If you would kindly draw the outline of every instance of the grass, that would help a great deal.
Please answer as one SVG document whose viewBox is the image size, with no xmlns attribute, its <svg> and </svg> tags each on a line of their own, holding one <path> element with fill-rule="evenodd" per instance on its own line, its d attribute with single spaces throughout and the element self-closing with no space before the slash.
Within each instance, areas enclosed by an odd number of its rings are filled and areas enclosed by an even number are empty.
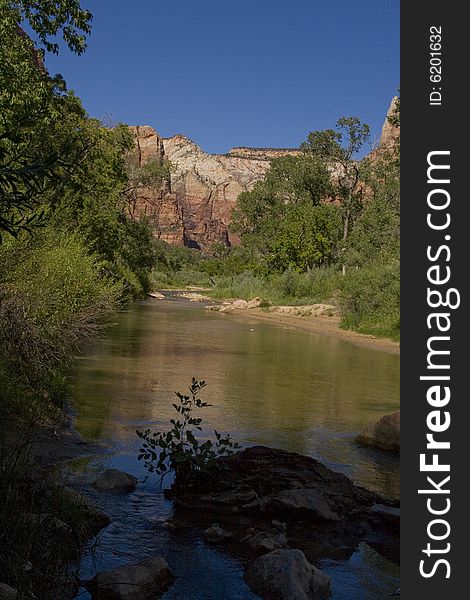
<svg viewBox="0 0 470 600">
<path fill-rule="evenodd" d="M 262 298 L 264 306 L 297 306 L 320 303 L 332 304 L 339 309 L 342 317 L 340 326 L 345 329 L 350 329 L 363 333 L 398 341 L 400 337 L 399 296 L 399 276 L 397 263 L 373 265 L 359 269 L 350 269 L 344 277 L 336 268 L 322 268 L 303 273 L 288 270 L 280 274 L 261 275 L 252 271 L 246 271 L 241 274 L 209 276 L 206 272 L 183 268 L 174 272 L 156 271 L 153 275 L 154 288 L 179 289 L 188 286 L 197 286 L 208 288 L 207 295 L 215 299 L 239 299 L 250 300 L 256 297 Z"/>
</svg>

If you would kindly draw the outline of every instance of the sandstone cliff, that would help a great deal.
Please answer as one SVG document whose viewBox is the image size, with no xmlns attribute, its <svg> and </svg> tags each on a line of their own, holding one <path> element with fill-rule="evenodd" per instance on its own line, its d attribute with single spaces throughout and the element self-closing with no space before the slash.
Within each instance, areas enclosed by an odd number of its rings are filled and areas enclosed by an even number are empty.
<svg viewBox="0 0 470 600">
<path fill-rule="evenodd" d="M 136 145 L 129 159 L 131 165 L 142 166 L 151 160 L 169 160 L 172 166 L 170 178 L 159 186 L 138 188 L 131 210 L 134 216 L 145 215 L 153 226 L 156 237 L 172 244 L 205 249 L 217 242 L 230 246 L 239 243 L 238 237 L 230 230 L 231 214 L 240 193 L 252 189 L 255 183 L 263 177 L 269 167 L 269 162 L 273 157 L 288 154 L 292 150 L 260 149 L 235 149 L 226 155 L 210 155 L 182 134 L 163 140 L 154 129 L 148 126 L 130 127 L 135 137 Z M 243 156 L 234 150 L 243 150 Z"/>
<path fill-rule="evenodd" d="M 257 181 L 261 180 L 269 167 L 271 160 L 280 156 L 301 154 L 299 149 L 254 148 L 244 147 L 233 148 L 226 155 L 214 155 L 206 153 L 195 143 L 183 135 L 177 135 L 164 139 L 151 126 L 138 126 L 130 128 L 135 137 L 135 148 L 128 160 L 131 165 L 142 166 L 152 160 L 160 161 L 168 159 L 172 166 L 170 175 L 161 185 L 148 187 L 142 186 L 137 189 L 131 208 L 133 216 L 145 215 L 153 226 L 155 236 L 169 243 L 207 250 L 216 242 L 229 246 L 239 244 L 239 239 L 230 229 L 232 211 L 241 192 L 251 190 Z M 370 154 L 371 158 L 378 157 L 381 151 L 392 149 L 398 143 L 399 130 L 389 123 L 388 119 L 393 113 L 397 99 L 393 97 L 382 131 L 379 147 Z"/>
</svg>

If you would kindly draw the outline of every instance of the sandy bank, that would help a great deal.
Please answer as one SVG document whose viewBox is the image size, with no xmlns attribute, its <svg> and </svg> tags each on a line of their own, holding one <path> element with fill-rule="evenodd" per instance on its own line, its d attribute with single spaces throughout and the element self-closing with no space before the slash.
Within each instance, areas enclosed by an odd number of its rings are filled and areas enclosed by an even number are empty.
<svg viewBox="0 0 470 600">
<path fill-rule="evenodd" d="M 269 312 L 261 308 L 243 309 L 236 308 L 227 313 L 228 314 L 243 318 L 253 318 L 262 321 L 294 329 L 297 329 L 316 334 L 329 336 L 348 341 L 354 344 L 385 352 L 396 354 L 400 353 L 400 347 L 399 343 L 388 339 L 380 338 L 370 335 L 363 334 L 350 330 L 344 330 L 339 327 L 340 320 L 340 316 L 305 316 L 287 315 L 277 312 Z"/>
</svg>

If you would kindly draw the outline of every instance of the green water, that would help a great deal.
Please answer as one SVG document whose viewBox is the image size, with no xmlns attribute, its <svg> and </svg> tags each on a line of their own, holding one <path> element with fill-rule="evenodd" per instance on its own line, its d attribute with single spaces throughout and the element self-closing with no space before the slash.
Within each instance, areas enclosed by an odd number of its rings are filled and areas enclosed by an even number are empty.
<svg viewBox="0 0 470 600">
<path fill-rule="evenodd" d="M 74 380 L 74 406 L 77 412 L 76 427 L 85 438 L 107 443 L 114 452 L 103 463 L 134 473 L 143 481 L 145 473 L 136 458 L 139 442 L 134 430 L 150 427 L 157 429 L 164 427 L 173 414 L 174 390 L 185 391 L 192 376 L 208 381 L 202 397 L 212 404 L 201 413 L 208 428 L 230 433 L 242 444 L 265 444 L 311 455 L 349 476 L 358 483 L 390 497 L 399 496 L 399 458 L 383 452 L 357 447 L 354 436 L 368 422 L 397 409 L 399 404 L 399 356 L 362 347 L 338 339 L 285 328 L 244 316 L 205 311 L 201 304 L 170 298 L 136 303 L 118 316 L 105 337 L 84 351 L 77 361 Z M 109 568 L 141 555 L 142 546 L 149 553 L 162 553 L 175 570 L 178 578 L 164 599 L 208 599 L 225 597 L 229 600 L 255 598 L 243 582 L 241 566 L 228 556 L 205 545 L 197 532 L 178 539 L 164 528 L 164 521 L 171 515 L 172 507 L 150 478 L 128 497 L 114 500 L 110 509 L 118 515 L 118 522 L 127 521 L 126 529 L 113 525 L 102 535 L 103 549 L 99 559 L 84 560 L 83 573 L 91 575 L 94 568 Z M 385 598 L 397 587 L 398 569 L 362 547 L 348 561 L 326 562 L 323 568 L 332 576 L 333 600 L 359 600 Z M 228 585 L 232 596 L 225 594 Z"/>
<path fill-rule="evenodd" d="M 173 391 L 186 389 L 192 376 L 206 380 L 208 384 L 203 396 L 212 406 L 204 410 L 203 417 L 209 428 L 231 432 L 240 442 L 269 444 L 306 454 L 312 454 L 338 466 L 357 481 L 395 497 L 398 493 L 398 460 L 383 453 L 358 448 L 353 441 L 354 435 L 368 422 L 397 409 L 399 404 L 399 356 L 362 347 L 337 339 L 284 328 L 248 318 L 205 311 L 200 304 L 171 299 L 138 303 L 119 316 L 104 339 L 84 353 L 79 359 L 74 392 L 78 430 L 88 439 L 110 440 L 121 446 L 136 445 L 135 426 L 157 426 L 165 424 L 172 415 Z"/>
</svg>

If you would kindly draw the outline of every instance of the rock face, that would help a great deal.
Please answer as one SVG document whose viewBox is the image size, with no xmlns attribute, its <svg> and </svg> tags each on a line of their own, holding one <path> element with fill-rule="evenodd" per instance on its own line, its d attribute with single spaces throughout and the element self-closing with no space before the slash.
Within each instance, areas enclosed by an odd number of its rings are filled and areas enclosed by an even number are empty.
<svg viewBox="0 0 470 600">
<path fill-rule="evenodd" d="M 91 593 L 93 600 L 143 600 L 154 597 L 169 587 L 175 578 L 166 561 L 160 555 L 132 565 L 126 565 L 113 570 L 99 573 L 85 585 Z"/>
<path fill-rule="evenodd" d="M 155 236 L 170 244 L 206 249 L 216 242 L 222 243 L 228 246 L 239 243 L 239 239 L 230 229 L 232 211 L 241 192 L 251 190 L 256 182 L 261 179 L 269 168 L 269 162 L 272 158 L 300 151 L 287 149 L 233 149 L 228 155 L 212 155 L 205 152 L 187 137 L 180 135 L 164 139 L 150 126 L 135 126 L 130 128 L 135 138 L 135 149 L 129 157 L 129 164 L 141 167 L 151 160 L 160 161 L 168 159 L 172 166 L 171 176 L 158 187 L 139 187 L 131 212 L 133 216 L 146 216 L 154 228 Z"/>
<path fill-rule="evenodd" d="M 171 177 L 171 190 L 181 211 L 185 237 L 184 245 L 197 248 L 206 248 L 215 242 L 221 242 L 227 245 L 238 244 L 240 239 L 230 231 L 231 214 L 239 194 L 244 191 L 251 190 L 256 182 L 262 178 L 269 167 L 269 161 L 251 158 L 243 158 L 227 155 L 211 155 L 206 153 L 192 141 L 181 134 L 164 140 L 165 156 L 174 167 Z"/>
<path fill-rule="evenodd" d="M 389 415 L 385 415 L 377 421 L 368 424 L 355 439 L 361 445 L 378 448 L 384 450 L 400 452 L 400 410 Z"/>
<path fill-rule="evenodd" d="M 228 156 L 233 157 L 246 158 L 260 160 L 265 160 L 269 161 L 275 158 L 279 158 L 288 154 L 294 156 L 299 155 L 303 152 L 296 148 L 262 148 L 240 147 L 234 147 L 229 151 Z"/>
<path fill-rule="evenodd" d="M 171 244 L 208 250 L 216 242 L 229 246 L 238 244 L 240 240 L 230 227 L 233 210 L 240 192 L 252 190 L 255 183 L 263 178 L 270 165 L 270 161 L 281 156 L 302 154 L 299 149 L 285 148 L 258 148 L 240 147 L 232 148 L 227 154 L 219 155 L 208 154 L 192 141 L 180 134 L 164 139 L 151 126 L 132 126 L 131 130 L 135 138 L 135 150 L 130 153 L 129 164 L 141 167 L 151 160 L 161 161 L 167 159 L 172 165 L 171 173 L 161 185 L 154 187 L 139 187 L 131 207 L 131 214 L 135 216 L 144 215 L 149 219 L 156 237 Z M 400 130 L 391 125 L 386 118 L 383 128 L 379 149 L 374 151 L 371 156 L 396 146 Z M 394 98 L 387 114 L 392 115 L 397 98 Z"/>
<path fill-rule="evenodd" d="M 388 110 L 387 115 L 382 128 L 381 136 L 379 146 L 380 149 L 394 149 L 397 145 L 399 140 L 400 134 L 400 128 L 395 126 L 389 122 L 389 118 L 393 116 L 395 111 L 396 106 L 399 98 L 395 96 L 392 100 L 390 106 Z"/>
<path fill-rule="evenodd" d="M 97 477 L 93 485 L 97 490 L 104 492 L 108 492 L 120 494 L 130 492 L 134 490 L 138 482 L 137 478 L 127 473 L 114 469 L 107 469 Z"/>
<path fill-rule="evenodd" d="M 273 551 L 258 558 L 249 566 L 245 575 L 245 579 L 254 593 L 267 600 L 327 600 L 330 596 L 330 580 L 328 576 L 309 563 L 302 551 L 295 549 L 284 549 Z"/>
</svg>

